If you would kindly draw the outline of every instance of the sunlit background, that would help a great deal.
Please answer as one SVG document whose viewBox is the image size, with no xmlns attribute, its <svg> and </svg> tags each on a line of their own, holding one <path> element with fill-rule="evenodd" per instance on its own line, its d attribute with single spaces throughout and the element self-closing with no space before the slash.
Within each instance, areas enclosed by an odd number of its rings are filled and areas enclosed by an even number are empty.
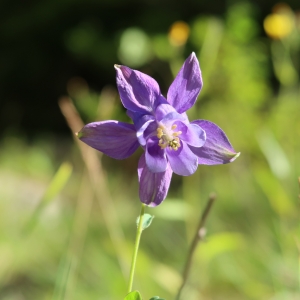
<svg viewBox="0 0 300 300">
<path fill-rule="evenodd" d="M 146 209 L 148 213 L 156 215 L 153 224 L 143 233 L 133 288 L 140 290 L 144 300 L 157 295 L 167 300 L 174 299 L 181 281 L 181 274 L 187 252 L 197 224 L 210 193 L 215 191 L 217 199 L 206 223 L 207 235 L 196 251 L 188 283 L 183 291 L 182 299 L 195 300 L 300 300 L 300 221 L 299 204 L 300 146 L 300 6 L 297 0 L 284 3 L 269 1 L 142 1 L 100 0 L 74 1 L 0 1 L 0 102 L 0 300 L 92 300 L 96 299 L 115 300 L 125 298 L 136 227 L 135 221 L 140 209 L 136 168 L 142 149 L 125 161 L 114 161 L 77 141 L 75 134 L 86 123 L 98 120 L 115 119 L 129 122 L 116 89 L 114 64 L 124 64 L 148 74 L 157 80 L 164 95 L 186 57 L 194 50 L 199 60 L 204 82 L 204 86 L 196 104 L 189 112 L 190 119 L 207 119 L 219 125 L 227 134 L 236 151 L 242 154 L 233 164 L 217 166 L 200 166 L 194 175 L 185 178 L 174 175 L 168 197 L 159 207 Z"/>
</svg>

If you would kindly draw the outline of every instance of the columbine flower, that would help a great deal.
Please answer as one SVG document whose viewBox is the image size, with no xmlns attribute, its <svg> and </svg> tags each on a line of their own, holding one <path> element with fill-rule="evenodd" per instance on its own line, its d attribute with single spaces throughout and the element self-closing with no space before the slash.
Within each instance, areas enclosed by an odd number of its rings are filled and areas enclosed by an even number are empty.
<svg viewBox="0 0 300 300">
<path fill-rule="evenodd" d="M 138 165 L 139 193 L 141 201 L 150 206 L 158 206 L 166 197 L 173 172 L 179 175 L 187 176 L 195 172 L 199 164 L 212 165 L 229 163 L 236 159 L 239 154 L 235 152 L 224 132 L 216 125 L 210 121 L 202 120 L 189 121 L 185 112 L 193 106 L 202 87 L 202 79 L 198 60 L 193 52 L 187 59 L 170 87 L 166 99 L 161 93 L 157 82 L 147 75 L 124 66 L 114 65 L 117 72 L 117 84 L 121 100 L 134 124 L 130 124 L 111 120 L 87 124 L 78 134 L 79 138 L 88 145 L 116 159 L 124 159 L 132 155 L 141 145 L 145 152 L 141 157 Z"/>
</svg>

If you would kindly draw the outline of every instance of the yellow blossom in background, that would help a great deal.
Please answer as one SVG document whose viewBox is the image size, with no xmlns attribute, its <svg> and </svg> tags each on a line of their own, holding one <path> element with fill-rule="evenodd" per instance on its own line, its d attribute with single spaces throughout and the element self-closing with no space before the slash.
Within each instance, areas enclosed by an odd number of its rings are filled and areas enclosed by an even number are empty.
<svg viewBox="0 0 300 300">
<path fill-rule="evenodd" d="M 292 23 L 290 17 L 286 15 L 278 14 L 271 14 L 266 17 L 264 21 L 264 27 L 265 31 L 271 38 L 278 39 L 284 38 L 285 36 L 289 35 L 292 29 Z"/>
<path fill-rule="evenodd" d="M 264 21 L 263 26 L 264 24 L 264 29 L 267 35 L 272 38 L 275 39 L 281 39 L 287 36 L 291 33 L 294 24 L 293 19 L 293 13 L 289 6 L 283 3 L 282 3 L 275 5 L 273 9 L 273 13 L 267 16 Z"/>
<path fill-rule="evenodd" d="M 174 23 L 173 23 L 169 31 L 168 38 L 169 38 L 169 42 L 174 46 L 181 46 L 185 44 L 189 36 L 190 30 L 188 24 L 182 21 L 178 21 Z"/>
</svg>

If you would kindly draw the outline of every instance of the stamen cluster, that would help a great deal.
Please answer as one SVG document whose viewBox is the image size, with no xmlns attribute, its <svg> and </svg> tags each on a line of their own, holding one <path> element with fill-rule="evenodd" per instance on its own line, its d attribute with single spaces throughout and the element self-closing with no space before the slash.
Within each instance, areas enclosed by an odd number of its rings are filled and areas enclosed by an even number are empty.
<svg viewBox="0 0 300 300">
<path fill-rule="evenodd" d="M 172 131 L 174 130 L 178 127 L 177 126 L 175 123 L 173 126 L 172 124 L 171 130 L 162 125 L 159 125 L 158 129 L 157 127 L 157 137 L 159 138 L 159 142 L 158 145 L 162 148 L 160 149 L 164 149 L 169 146 L 169 148 L 175 150 L 176 152 L 180 146 L 181 148 L 180 140 L 178 137 L 182 132 L 180 131 L 176 132 Z"/>
</svg>

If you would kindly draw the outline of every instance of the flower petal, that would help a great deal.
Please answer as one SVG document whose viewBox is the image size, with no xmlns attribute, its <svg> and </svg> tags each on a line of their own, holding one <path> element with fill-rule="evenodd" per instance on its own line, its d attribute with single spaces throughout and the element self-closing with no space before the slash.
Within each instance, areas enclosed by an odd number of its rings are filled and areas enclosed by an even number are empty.
<svg viewBox="0 0 300 300">
<path fill-rule="evenodd" d="M 186 59 L 183 65 L 170 87 L 168 91 L 167 98 L 168 102 L 180 113 L 184 112 L 193 106 L 198 96 L 203 84 L 202 79 L 201 73 L 198 60 L 194 52 Z"/>
<path fill-rule="evenodd" d="M 171 112 L 164 116 L 164 118 L 159 122 L 162 124 L 168 127 L 170 127 L 177 121 L 187 122 L 186 115 L 184 114 L 180 114 L 176 112 Z"/>
<path fill-rule="evenodd" d="M 145 140 L 146 140 L 147 142 L 148 138 L 152 137 L 157 136 L 157 123 L 155 122 L 151 122 L 145 130 L 143 134 Z"/>
<path fill-rule="evenodd" d="M 193 152 L 198 156 L 198 164 L 210 165 L 223 164 L 229 163 L 235 160 L 240 154 L 235 152 L 223 130 L 215 124 L 209 121 L 205 120 L 196 120 L 191 123 L 198 125 L 205 130 L 206 134 L 206 142 L 203 147 L 200 148 L 190 147 Z"/>
<path fill-rule="evenodd" d="M 145 158 L 146 156 L 146 163 L 150 171 L 154 173 L 164 172 L 166 170 L 167 166 L 167 161 L 166 157 L 165 150 L 161 149 L 159 145 L 158 144 L 159 142 L 157 137 L 152 137 L 147 140 L 146 151 Z"/>
<path fill-rule="evenodd" d="M 156 120 L 159 122 L 160 121 L 167 115 L 170 113 L 174 113 L 178 114 L 177 112 L 170 104 L 166 103 L 167 104 L 161 104 L 158 106 L 157 107 L 155 113 Z"/>
<path fill-rule="evenodd" d="M 136 136 L 136 131 L 134 125 L 112 120 L 90 123 L 84 126 L 78 134 L 79 139 L 85 143 L 93 148 L 102 152 L 107 155 L 116 159 L 124 159 L 132 155 L 136 151 L 139 146 L 139 143 Z"/>
<path fill-rule="evenodd" d="M 147 205 L 153 207 L 158 205 L 166 198 L 169 188 L 171 180 L 172 174 L 172 170 L 168 163 L 167 168 L 165 172 L 157 173 L 152 173 L 147 167 L 144 153 L 139 160 L 138 168 L 139 188 L 139 192 L 140 200 Z"/>
<path fill-rule="evenodd" d="M 129 110 L 134 112 L 145 113 L 152 113 L 155 109 L 159 102 L 162 100 L 160 90 L 158 84 L 154 79 L 147 75 L 138 71 L 129 68 L 125 66 L 115 65 L 115 68 L 117 72 L 117 77 L 116 75 L 118 89 L 120 96 L 122 102 L 125 108 Z"/>
<path fill-rule="evenodd" d="M 177 125 L 176 130 L 176 131 L 180 131 L 182 132 L 179 136 L 180 139 L 184 141 L 188 144 L 195 147 L 201 147 L 205 144 L 206 138 L 206 134 L 204 130 L 202 128 L 195 124 L 186 124 L 180 121 L 177 121 L 173 123 Z"/>
<path fill-rule="evenodd" d="M 183 141 L 181 141 L 181 147 L 176 150 L 178 151 L 167 148 L 166 153 L 167 151 L 167 157 L 173 171 L 175 173 L 179 175 L 186 176 L 193 174 L 196 170 L 198 166 L 198 159 L 196 155 L 192 152 L 187 144 Z"/>
<path fill-rule="evenodd" d="M 154 118 L 152 115 L 146 114 L 147 115 L 142 115 L 138 117 L 133 119 L 135 127 L 137 131 L 137 136 L 139 143 L 143 146 L 147 145 L 146 144 L 146 138 L 144 134 L 145 130 L 153 123 L 157 124 L 156 123 Z"/>
</svg>

